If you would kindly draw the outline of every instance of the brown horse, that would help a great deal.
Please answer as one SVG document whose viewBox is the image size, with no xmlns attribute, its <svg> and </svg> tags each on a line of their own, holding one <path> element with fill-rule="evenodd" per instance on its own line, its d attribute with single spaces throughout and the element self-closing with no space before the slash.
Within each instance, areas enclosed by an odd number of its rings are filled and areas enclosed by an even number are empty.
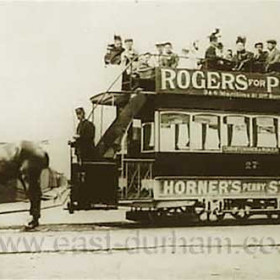
<svg viewBox="0 0 280 280">
<path fill-rule="evenodd" d="M 23 185 L 25 190 L 27 191 L 30 202 L 30 215 L 32 216 L 32 220 L 28 223 L 27 228 L 34 228 L 39 225 L 40 212 L 41 204 L 41 194 L 40 179 L 41 173 L 43 169 L 48 168 L 49 164 L 49 157 L 47 153 L 37 144 L 33 142 L 29 141 L 22 141 L 19 143 L 11 143 L 0 145 L 0 183 L 4 184 L 10 180 L 19 179 Z M 27 182 L 28 187 L 29 188 L 25 187 Z"/>
</svg>

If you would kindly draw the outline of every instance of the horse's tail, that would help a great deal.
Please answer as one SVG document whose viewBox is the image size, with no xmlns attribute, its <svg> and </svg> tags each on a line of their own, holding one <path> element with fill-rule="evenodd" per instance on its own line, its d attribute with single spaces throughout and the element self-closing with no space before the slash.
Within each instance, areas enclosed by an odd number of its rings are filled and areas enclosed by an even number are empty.
<svg viewBox="0 0 280 280">
<path fill-rule="evenodd" d="M 48 168 L 49 166 L 50 159 L 48 154 L 49 153 L 45 152 L 45 161 L 46 159 L 45 164 L 45 168 Z"/>
</svg>

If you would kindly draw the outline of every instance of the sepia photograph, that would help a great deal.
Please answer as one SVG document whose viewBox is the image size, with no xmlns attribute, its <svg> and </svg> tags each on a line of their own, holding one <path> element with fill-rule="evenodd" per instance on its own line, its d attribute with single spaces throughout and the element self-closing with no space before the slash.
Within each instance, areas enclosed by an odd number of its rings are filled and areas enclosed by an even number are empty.
<svg viewBox="0 0 280 280">
<path fill-rule="evenodd" d="M 0 279 L 157 279 L 216 280 L 235 279 L 254 280 L 280 280 L 280 5 L 280 0 L 103 0 L 0 0 Z"/>
</svg>

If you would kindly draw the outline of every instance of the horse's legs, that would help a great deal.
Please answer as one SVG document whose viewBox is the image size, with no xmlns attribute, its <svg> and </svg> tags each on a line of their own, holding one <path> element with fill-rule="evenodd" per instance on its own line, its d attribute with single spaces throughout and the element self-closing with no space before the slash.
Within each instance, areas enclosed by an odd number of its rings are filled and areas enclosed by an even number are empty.
<svg viewBox="0 0 280 280">
<path fill-rule="evenodd" d="M 40 183 L 40 178 L 41 170 L 36 169 L 32 169 L 28 171 L 28 181 L 29 185 L 28 192 L 30 203 L 30 214 L 33 218 L 32 222 L 30 223 L 34 222 L 35 226 L 38 225 L 38 221 L 41 215 L 40 216 L 41 204 L 41 195 L 42 195 Z"/>
</svg>

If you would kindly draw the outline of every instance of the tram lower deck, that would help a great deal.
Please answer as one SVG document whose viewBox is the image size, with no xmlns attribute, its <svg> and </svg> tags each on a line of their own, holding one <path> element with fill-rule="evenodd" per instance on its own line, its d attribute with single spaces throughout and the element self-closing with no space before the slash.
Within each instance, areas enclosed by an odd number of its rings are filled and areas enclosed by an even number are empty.
<svg viewBox="0 0 280 280">
<path fill-rule="evenodd" d="M 197 78 L 192 86 L 184 80 L 190 70 L 184 70 L 184 75 L 178 74 L 174 83 L 175 76 L 168 70 L 159 69 L 156 73 L 155 92 L 148 92 L 142 89 L 132 92 L 105 93 L 102 105 L 115 105 L 117 109 L 117 117 L 101 139 L 97 147 L 104 157 L 117 157 L 119 174 L 118 183 L 119 203 L 132 206 L 127 215 L 127 219 L 139 221 L 182 217 L 186 219 L 194 218 L 198 220 L 222 220 L 228 214 L 235 219 L 245 220 L 255 214 L 264 214 L 270 218 L 280 218 L 280 213 L 280 105 L 278 77 L 260 76 L 248 77 L 249 80 L 271 81 L 272 85 L 267 93 L 266 88 L 235 88 L 231 83 L 226 94 L 224 89 L 219 89 L 219 84 L 215 84 L 216 91 L 207 89 L 207 85 L 213 87 L 214 80 L 209 85 L 203 82 L 200 71 L 190 73 Z M 97 104 L 101 96 L 92 98 L 92 103 Z M 242 74 L 242 80 L 247 79 L 246 74 Z M 212 73 L 206 77 L 215 77 Z"/>
</svg>

